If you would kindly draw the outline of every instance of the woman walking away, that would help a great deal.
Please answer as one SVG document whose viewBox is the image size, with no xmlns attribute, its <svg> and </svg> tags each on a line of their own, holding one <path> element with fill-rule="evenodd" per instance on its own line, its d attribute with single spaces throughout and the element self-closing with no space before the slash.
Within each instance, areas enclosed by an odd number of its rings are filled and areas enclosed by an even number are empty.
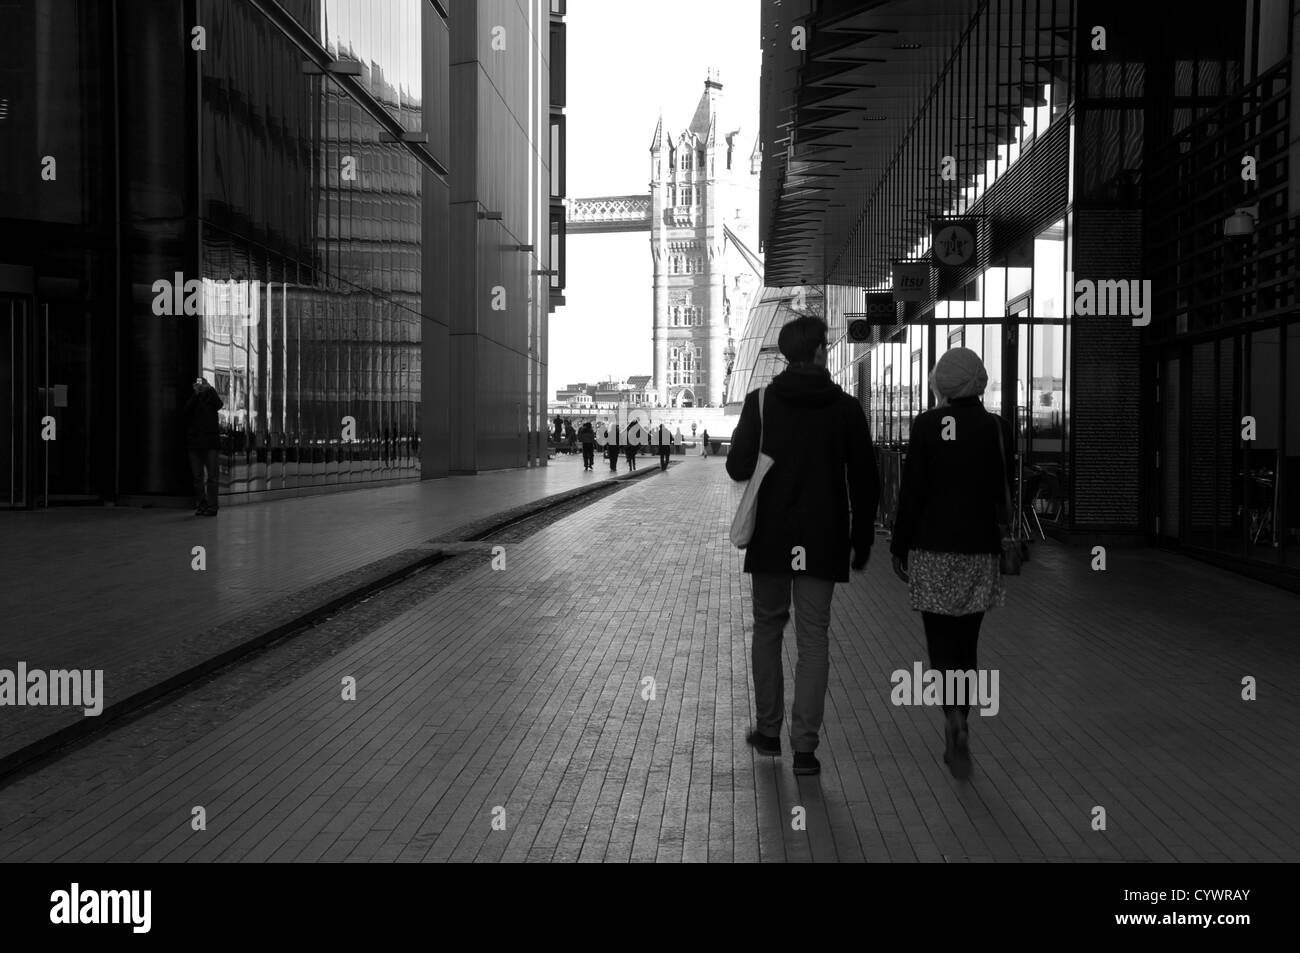
<svg viewBox="0 0 1300 953">
<path fill-rule="evenodd" d="M 922 615 L 931 669 L 939 672 L 944 679 L 945 759 L 954 777 L 965 779 L 970 775 L 969 724 L 970 697 L 956 698 L 958 683 L 969 690 L 978 678 L 976 647 L 985 611 L 1004 604 L 1004 591 L 999 570 L 1001 539 L 998 515 L 1003 506 L 1005 481 L 1013 468 L 1001 449 L 1015 447 L 1007 422 L 985 410 L 981 398 L 989 377 L 977 353 L 959 346 L 943 354 L 932 371 L 931 386 L 937 398 L 937 408 L 921 413 L 913 423 L 903 474 L 891 549 L 894 574 L 909 584 L 911 607 Z M 973 673 L 965 678 L 947 676 L 948 672 Z"/>
</svg>

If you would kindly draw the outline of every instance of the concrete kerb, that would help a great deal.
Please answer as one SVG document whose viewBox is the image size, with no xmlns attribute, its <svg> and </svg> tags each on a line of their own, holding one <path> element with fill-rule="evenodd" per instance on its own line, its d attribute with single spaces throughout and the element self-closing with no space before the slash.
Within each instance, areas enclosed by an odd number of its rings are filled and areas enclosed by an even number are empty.
<svg viewBox="0 0 1300 953">
<path fill-rule="evenodd" d="M 569 501 L 660 471 L 657 465 L 556 493 L 463 525 L 449 532 L 293 594 L 269 609 L 262 607 L 223 625 L 200 633 L 193 641 L 207 645 L 227 641 L 225 649 L 194 662 L 173 675 L 131 691 L 122 698 L 105 707 L 95 718 L 79 717 L 60 728 L 0 756 L 0 789 L 22 768 L 60 749 L 112 728 L 114 722 L 161 699 L 274 642 L 290 636 L 380 590 L 385 589 L 417 571 L 458 555 L 482 550 L 480 543 L 493 533 Z M 256 633 L 240 637 L 240 629 Z"/>
</svg>

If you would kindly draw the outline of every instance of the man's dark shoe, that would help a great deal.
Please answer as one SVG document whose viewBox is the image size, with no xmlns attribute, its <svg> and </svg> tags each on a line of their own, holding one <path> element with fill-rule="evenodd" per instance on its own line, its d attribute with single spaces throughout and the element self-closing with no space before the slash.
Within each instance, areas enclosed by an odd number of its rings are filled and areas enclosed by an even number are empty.
<svg viewBox="0 0 1300 953">
<path fill-rule="evenodd" d="M 820 763 L 813 752 L 796 752 L 794 758 L 794 773 L 801 776 L 816 775 L 820 773 Z"/>
<path fill-rule="evenodd" d="M 202 511 L 199 515 L 207 517 L 216 517 L 218 514 L 218 507 L 208 507 Z"/>
<path fill-rule="evenodd" d="M 750 731 L 746 737 L 746 742 L 761 754 L 772 756 L 781 756 L 781 743 L 779 737 L 773 737 L 764 735 L 755 729 Z"/>
</svg>

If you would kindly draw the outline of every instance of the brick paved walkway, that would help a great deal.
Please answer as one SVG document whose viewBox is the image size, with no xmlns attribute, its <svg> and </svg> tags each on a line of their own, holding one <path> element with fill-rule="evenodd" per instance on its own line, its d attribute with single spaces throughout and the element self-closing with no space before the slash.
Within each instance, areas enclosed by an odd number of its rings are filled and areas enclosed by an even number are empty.
<svg viewBox="0 0 1300 953">
<path fill-rule="evenodd" d="M 1001 672 L 1001 712 L 973 720 L 974 778 L 965 784 L 951 780 L 940 758 L 941 732 L 935 709 L 892 706 L 889 675 L 923 657 L 921 628 L 879 542 L 868 572 L 838 590 L 832 627 L 831 682 L 818 778 L 794 778 L 789 757 L 756 758 L 742 742 L 749 719 L 747 581 L 725 532 L 738 492 L 718 461 L 690 458 L 508 548 L 505 572 L 482 567 L 128 784 L 64 790 L 48 783 L 28 815 L 0 828 L 0 860 L 671 861 L 1300 860 L 1297 675 L 1296 596 L 1181 558 L 1145 551 L 1111 551 L 1108 573 L 1091 573 L 1087 549 L 1039 545 L 1025 576 L 1012 582 L 1007 608 L 989 615 L 982 637 L 981 665 Z M 1239 700 L 1244 675 L 1259 679 L 1259 701 Z M 342 677 L 357 678 L 357 701 L 340 700 Z M 206 808 L 207 831 L 191 830 L 191 809 Z M 1107 810 L 1107 830 L 1091 830 L 1093 806 Z M 806 830 L 792 829 L 793 808 L 805 809 Z M 656 679 L 654 699 L 642 698 L 646 677 Z"/>
<path fill-rule="evenodd" d="M 106 704 L 184 669 L 202 654 L 202 643 L 224 650 L 229 639 L 212 636 L 217 627 L 247 626 L 249 617 L 278 615 L 273 609 L 294 596 L 475 520 L 558 493 L 615 476 L 603 465 L 584 473 L 579 458 L 562 456 L 543 467 L 226 507 L 215 521 L 194 517 L 190 511 L 173 509 L 69 508 L 0 514 L 0 667 L 12 669 L 22 660 L 30 669 L 105 669 Z M 0 730 L 0 756 L 79 717 L 55 708 L 0 709 L 14 731 Z M 206 550 L 206 570 L 194 571 L 192 551 L 198 545 Z"/>
</svg>

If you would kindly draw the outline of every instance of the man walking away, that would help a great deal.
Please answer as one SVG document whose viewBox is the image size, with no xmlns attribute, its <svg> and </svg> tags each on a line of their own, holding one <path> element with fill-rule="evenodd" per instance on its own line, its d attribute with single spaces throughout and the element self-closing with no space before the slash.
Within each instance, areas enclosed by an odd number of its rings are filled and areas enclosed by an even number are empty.
<svg viewBox="0 0 1300 953">
<path fill-rule="evenodd" d="M 849 581 L 850 558 L 853 570 L 865 569 L 874 539 L 874 524 L 880 489 L 869 427 L 859 403 L 833 383 L 826 369 L 826 325 L 819 317 L 803 316 L 784 325 L 777 344 L 790 365 L 767 386 L 763 408 L 762 449 L 775 461 L 758 495 L 755 530 L 745 555 L 744 571 L 751 574 L 754 624 L 752 655 L 757 724 L 745 740 L 762 754 L 780 756 L 784 698 L 781 644 L 793 594 L 797 647 L 791 732 L 795 775 L 816 775 L 821 768 L 814 752 L 818 746 L 828 679 L 828 629 L 834 584 Z M 757 390 L 747 395 L 725 464 L 733 480 L 747 480 L 753 475 L 759 451 L 760 423 Z"/>
<path fill-rule="evenodd" d="M 709 434 L 707 429 L 703 431 L 702 440 L 702 454 L 700 455 L 707 457 L 710 449 L 709 438 Z"/>
<path fill-rule="evenodd" d="M 673 438 L 672 434 L 664 424 L 660 424 L 658 431 L 658 447 L 661 470 L 667 470 L 669 463 L 669 458 L 671 451 L 673 442 Z"/>
<path fill-rule="evenodd" d="M 578 438 L 581 445 L 584 470 L 592 470 L 594 466 L 595 433 L 592 425 L 589 421 L 582 424 L 578 432 Z"/>
<path fill-rule="evenodd" d="M 617 472 L 619 452 L 620 452 L 619 439 L 619 428 L 616 423 L 609 434 L 607 448 L 608 458 L 612 472 Z"/>
<path fill-rule="evenodd" d="M 223 402 L 213 387 L 201 377 L 192 383 L 192 393 L 182 411 L 187 430 L 187 455 L 192 476 L 197 516 L 216 517 L 218 512 L 219 473 L 218 466 L 220 439 L 218 412 L 223 406 Z"/>
</svg>

